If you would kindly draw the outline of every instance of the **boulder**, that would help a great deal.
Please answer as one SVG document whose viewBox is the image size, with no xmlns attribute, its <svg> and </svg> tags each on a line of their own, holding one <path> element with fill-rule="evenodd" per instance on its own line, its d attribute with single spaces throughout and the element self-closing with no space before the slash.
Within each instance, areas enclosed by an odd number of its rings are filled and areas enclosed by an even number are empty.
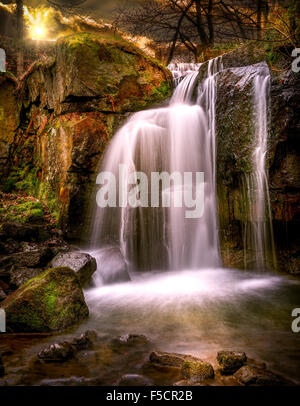
<svg viewBox="0 0 300 406">
<path fill-rule="evenodd" d="M 87 318 L 89 313 L 78 278 L 74 271 L 69 268 L 64 267 L 60 268 L 53 268 L 30 280 L 24 284 L 7 298 L 1 305 L 6 312 L 7 325 L 13 332 L 48 332 L 62 330 L 78 324 Z"/>
<path fill-rule="evenodd" d="M 182 354 L 174 353 L 163 352 L 157 351 L 155 351 L 151 353 L 149 358 L 152 363 L 164 366 L 181 368 L 185 362 L 186 361 L 195 361 L 195 362 L 199 361 L 203 362 L 200 359 L 191 355 Z"/>
<path fill-rule="evenodd" d="M 181 370 L 181 374 L 184 380 L 189 380 L 193 383 L 198 382 L 200 382 L 206 379 L 210 379 L 214 378 L 214 370 L 211 364 L 202 360 L 198 359 L 199 360 L 186 360 L 183 364 Z"/>
<path fill-rule="evenodd" d="M 66 361 L 70 359 L 74 356 L 74 352 L 73 349 L 69 343 L 65 342 L 61 343 L 58 343 L 52 344 L 48 347 L 42 350 L 38 353 L 38 357 L 40 360 L 52 362 L 62 362 Z"/>
<path fill-rule="evenodd" d="M 99 273 L 101 276 L 103 283 L 107 284 L 119 282 L 130 281 L 130 278 L 125 260 L 123 255 L 118 247 L 105 247 L 99 251 L 98 258 Z"/>
<path fill-rule="evenodd" d="M 50 265 L 54 268 L 59 267 L 68 267 L 72 269 L 77 275 L 79 279 L 81 286 L 85 286 L 90 283 L 91 278 L 93 274 L 97 268 L 97 264 L 95 259 L 90 255 L 86 253 L 80 252 L 72 252 L 68 253 L 63 253 L 59 254 L 52 260 Z"/>
<path fill-rule="evenodd" d="M 265 386 L 282 385 L 287 385 L 292 383 L 279 376 L 269 371 L 264 369 L 260 369 L 249 365 L 243 365 L 233 376 L 241 383 L 245 385 L 261 385 Z"/>
<path fill-rule="evenodd" d="M 222 351 L 217 353 L 217 360 L 220 366 L 219 370 L 222 375 L 231 375 L 233 374 L 246 363 L 247 359 L 246 354 L 243 352 L 229 351 Z"/>
</svg>

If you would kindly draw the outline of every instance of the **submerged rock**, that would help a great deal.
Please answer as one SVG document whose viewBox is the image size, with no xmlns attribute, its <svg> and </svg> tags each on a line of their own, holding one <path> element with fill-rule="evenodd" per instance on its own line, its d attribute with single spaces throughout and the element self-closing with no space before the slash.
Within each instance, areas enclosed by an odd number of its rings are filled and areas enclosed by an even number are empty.
<svg viewBox="0 0 300 406">
<path fill-rule="evenodd" d="M 152 383 L 148 378 L 138 374 L 125 374 L 119 379 L 116 385 L 119 386 L 150 386 L 153 384 Z"/>
<path fill-rule="evenodd" d="M 96 332 L 91 330 L 87 330 L 86 332 L 81 334 L 78 338 L 74 338 L 71 342 L 66 341 L 59 343 L 51 344 L 50 346 L 43 349 L 38 353 L 38 357 L 40 360 L 52 362 L 60 362 L 67 361 L 75 356 L 76 352 L 91 349 L 98 337 Z"/>
<path fill-rule="evenodd" d="M 262 385 L 266 386 L 279 385 L 287 385 L 292 384 L 283 378 L 267 370 L 254 367 L 253 366 L 245 365 L 238 370 L 233 376 L 241 383 L 245 385 Z"/>
<path fill-rule="evenodd" d="M 7 298 L 1 305 L 6 312 L 7 325 L 13 332 L 46 332 L 62 330 L 77 324 L 88 317 L 89 311 L 84 299 L 83 293 L 78 279 L 74 271 L 69 268 L 64 267 L 60 268 L 53 268 L 30 280 L 24 284 Z"/>
<path fill-rule="evenodd" d="M 174 353 L 163 352 L 157 351 L 155 351 L 151 353 L 149 358 L 152 363 L 158 364 L 164 366 L 174 367 L 181 368 L 183 365 L 185 361 L 201 361 L 200 359 L 191 355 L 182 354 Z"/>
<path fill-rule="evenodd" d="M 122 350 L 123 348 L 134 347 L 144 347 L 149 345 L 149 341 L 145 335 L 131 334 L 127 334 L 122 336 L 115 338 L 111 341 L 111 344 L 114 350 Z"/>
<path fill-rule="evenodd" d="M 101 276 L 103 283 L 107 284 L 119 282 L 125 282 L 130 280 L 130 278 L 125 260 L 123 255 L 118 247 L 108 247 L 100 250 L 98 260 L 99 272 Z"/>
<path fill-rule="evenodd" d="M 78 252 L 73 252 L 69 253 L 63 253 L 59 254 L 52 260 L 50 265 L 54 268 L 59 267 L 68 267 L 72 269 L 77 275 L 79 279 L 81 286 L 87 285 L 90 281 L 93 274 L 97 268 L 97 264 L 95 258 L 86 253 Z"/>
<path fill-rule="evenodd" d="M 217 360 L 220 366 L 219 370 L 222 375 L 231 375 L 233 374 L 246 363 L 247 359 L 246 354 L 243 352 L 229 351 L 222 351 L 217 353 Z"/>
<path fill-rule="evenodd" d="M 56 362 L 66 361 L 73 357 L 74 353 L 72 346 L 69 343 L 66 342 L 62 343 L 58 343 L 52 344 L 48 347 L 42 350 L 38 353 L 38 357 L 40 360 Z"/>
</svg>

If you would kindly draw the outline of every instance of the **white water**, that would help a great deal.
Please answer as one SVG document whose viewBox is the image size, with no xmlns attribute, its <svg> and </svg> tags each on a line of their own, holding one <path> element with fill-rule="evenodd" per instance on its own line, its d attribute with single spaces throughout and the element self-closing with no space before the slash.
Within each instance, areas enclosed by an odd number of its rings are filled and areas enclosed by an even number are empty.
<svg viewBox="0 0 300 406">
<path fill-rule="evenodd" d="M 253 115 L 255 134 L 254 141 L 255 143 L 252 155 L 252 165 L 253 167 L 251 176 L 247 180 L 247 188 L 250 213 L 249 235 L 246 237 L 245 252 L 249 251 L 254 259 L 254 265 L 256 269 L 276 268 L 276 260 L 273 236 L 268 181 L 266 170 L 266 160 L 268 137 L 268 106 L 270 82 L 269 71 L 267 67 L 256 74 L 253 81 L 253 105 L 254 115 Z"/>
<path fill-rule="evenodd" d="M 166 269 L 190 269 L 219 266 L 220 262 L 219 254 L 216 212 L 215 175 L 215 115 L 214 106 L 215 88 L 214 75 L 215 65 L 213 61 L 209 66 L 209 76 L 198 93 L 198 103 L 194 104 L 193 99 L 198 72 L 194 70 L 186 74 L 175 90 L 168 107 L 138 112 L 117 132 L 105 154 L 101 170 L 114 173 L 118 180 L 119 164 L 124 164 L 128 169 L 125 178 L 126 183 L 130 172 L 141 171 L 147 174 L 149 180 L 151 172 L 164 171 L 169 173 L 204 172 L 204 215 L 198 219 L 185 218 L 185 208 L 174 207 L 164 208 L 124 207 L 97 209 L 92 235 L 92 248 L 104 248 L 110 246 L 119 246 L 130 271 Z"/>
</svg>

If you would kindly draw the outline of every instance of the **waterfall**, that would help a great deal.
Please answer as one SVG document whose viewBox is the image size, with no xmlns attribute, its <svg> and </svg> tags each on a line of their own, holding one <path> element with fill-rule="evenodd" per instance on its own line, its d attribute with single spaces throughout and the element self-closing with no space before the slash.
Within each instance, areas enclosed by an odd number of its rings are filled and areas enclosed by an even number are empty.
<svg viewBox="0 0 300 406">
<path fill-rule="evenodd" d="M 222 56 L 209 61 L 206 78 L 198 84 L 198 72 L 200 65 L 186 64 L 170 65 L 176 87 L 167 107 L 157 108 L 136 113 L 118 130 L 105 153 L 99 173 L 112 173 L 116 180 L 116 207 L 97 207 L 94 216 L 91 243 L 96 258 L 100 258 L 99 275 L 114 251 L 113 267 L 110 261 L 106 267 L 108 273 L 121 258 L 128 272 L 214 268 L 220 266 L 220 257 L 216 189 L 216 104 L 218 84 L 218 77 L 223 70 Z M 262 69 L 253 76 L 253 105 L 254 145 L 252 157 L 252 174 L 247 179 L 247 197 L 249 204 L 249 221 L 246 225 L 244 246 L 246 252 L 254 250 L 254 266 L 258 269 L 266 268 L 268 249 L 267 245 L 271 242 L 273 254 L 274 249 L 267 177 L 265 167 L 268 134 L 267 123 L 269 76 L 268 69 Z M 178 191 L 192 195 L 196 180 L 190 177 L 188 185 L 184 183 L 186 173 L 204 173 L 204 213 L 198 218 L 186 218 L 185 211 L 186 207 L 175 204 Z M 141 190 L 140 183 L 144 176 L 148 180 L 144 193 L 148 199 L 145 205 L 141 201 L 134 207 L 128 204 L 127 197 L 128 189 L 125 193 L 118 185 L 122 179 L 125 184 L 135 184 L 136 193 L 140 196 Z M 161 182 L 159 204 L 151 205 L 153 195 L 151 182 L 153 173 L 171 175 L 167 186 Z M 171 206 L 165 206 L 163 202 L 167 195 L 171 201 Z"/>
<path fill-rule="evenodd" d="M 267 67 L 261 70 L 254 76 L 253 83 L 253 104 L 254 140 L 254 146 L 252 156 L 252 175 L 246 179 L 249 205 L 249 214 L 250 222 L 246 228 L 250 229 L 248 236 L 246 235 L 245 252 L 250 251 L 254 260 L 253 266 L 257 269 L 276 268 L 276 260 L 273 236 L 270 201 L 268 183 L 268 179 L 266 171 L 266 160 L 268 136 L 268 106 L 270 83 L 270 75 Z"/>
<path fill-rule="evenodd" d="M 93 223 L 92 238 L 93 249 L 106 249 L 113 246 L 118 248 L 125 259 L 129 271 L 192 269 L 206 267 L 216 267 L 220 264 L 216 212 L 215 172 L 214 164 L 215 150 L 214 108 L 215 88 L 213 67 L 210 63 L 208 76 L 203 89 L 199 88 L 197 99 L 199 103 L 193 103 L 193 95 L 197 80 L 198 66 L 186 66 L 188 72 L 181 70 L 183 78 L 179 82 L 167 107 L 148 110 L 135 113 L 115 135 L 104 156 L 100 171 L 113 173 L 119 182 L 121 175 L 126 183 L 133 172 L 144 172 L 150 180 L 152 172 L 179 174 L 200 172 L 204 172 L 204 210 L 201 218 L 185 218 L 185 207 L 177 207 L 173 204 L 169 207 L 138 207 L 134 208 L 129 206 L 97 208 Z M 174 204 L 176 189 L 192 189 L 195 183 L 194 178 L 189 185 L 181 183 L 175 187 L 170 184 L 168 188 L 161 187 L 161 196 L 169 191 Z M 178 78 L 178 68 L 174 73 L 175 83 Z M 120 164 L 123 165 L 124 171 L 120 176 Z M 117 192 L 117 201 L 120 200 L 120 192 Z"/>
</svg>

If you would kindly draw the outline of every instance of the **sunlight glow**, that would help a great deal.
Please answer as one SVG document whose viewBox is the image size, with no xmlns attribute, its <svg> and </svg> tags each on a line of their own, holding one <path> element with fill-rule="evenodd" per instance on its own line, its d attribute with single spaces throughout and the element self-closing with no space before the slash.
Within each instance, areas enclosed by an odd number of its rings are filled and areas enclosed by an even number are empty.
<svg viewBox="0 0 300 406">
<path fill-rule="evenodd" d="M 31 39 L 36 40 L 45 40 L 47 36 L 47 31 L 46 26 L 47 28 L 48 17 L 50 9 L 42 7 L 35 9 L 29 9 L 24 5 L 24 15 L 25 21 L 29 31 Z"/>
</svg>

